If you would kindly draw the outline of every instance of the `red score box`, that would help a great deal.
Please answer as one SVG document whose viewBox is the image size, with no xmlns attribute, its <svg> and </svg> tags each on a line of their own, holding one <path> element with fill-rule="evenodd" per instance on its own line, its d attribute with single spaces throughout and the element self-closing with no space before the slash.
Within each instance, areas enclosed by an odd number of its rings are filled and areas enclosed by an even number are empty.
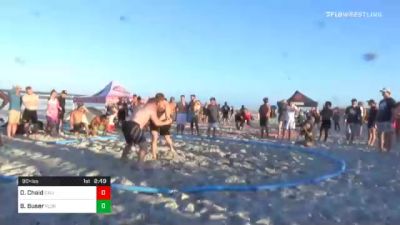
<svg viewBox="0 0 400 225">
<path fill-rule="evenodd" d="M 109 186 L 97 186 L 96 189 L 97 196 L 97 200 L 111 200 L 111 187 Z"/>
</svg>

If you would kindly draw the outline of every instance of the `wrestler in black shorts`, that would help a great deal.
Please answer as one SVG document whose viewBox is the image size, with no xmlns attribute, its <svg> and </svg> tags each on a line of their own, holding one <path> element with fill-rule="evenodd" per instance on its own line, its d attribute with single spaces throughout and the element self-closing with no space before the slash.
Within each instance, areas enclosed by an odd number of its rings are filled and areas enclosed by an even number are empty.
<svg viewBox="0 0 400 225">
<path fill-rule="evenodd" d="M 170 135 L 170 131 L 171 125 L 167 125 L 159 127 L 155 126 L 153 122 L 151 120 L 150 123 L 150 130 L 152 131 L 156 131 L 162 136 Z"/>
</svg>

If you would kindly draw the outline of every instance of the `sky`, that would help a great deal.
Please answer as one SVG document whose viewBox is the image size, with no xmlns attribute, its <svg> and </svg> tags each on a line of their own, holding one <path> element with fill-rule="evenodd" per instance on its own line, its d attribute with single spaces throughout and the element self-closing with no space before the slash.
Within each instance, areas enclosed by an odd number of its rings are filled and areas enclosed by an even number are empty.
<svg viewBox="0 0 400 225">
<path fill-rule="evenodd" d="M 160 91 L 169 96 L 189 95 L 195 93 L 203 101 L 214 95 L 220 102 L 226 101 L 235 106 L 244 104 L 250 107 L 259 105 L 263 97 L 268 96 L 272 103 L 284 98 L 288 98 L 297 90 L 322 103 L 328 99 L 336 105 L 347 105 L 352 97 L 363 100 L 380 98 L 379 89 L 385 87 L 391 88 L 395 98 L 400 99 L 400 25 L 400 2 L 396 0 L 204 0 L 68 0 L 63 1 L 45 0 L 0 0 L 0 88 L 9 88 L 14 84 L 33 86 L 35 90 L 44 91 L 67 89 L 71 93 L 90 95 L 95 93 L 112 80 L 119 82 L 130 91 L 143 96 L 151 96 Z M 329 12 L 377 12 L 379 16 L 340 18 Z M 364 58 L 365 53 L 373 56 L 369 61 Z"/>
</svg>

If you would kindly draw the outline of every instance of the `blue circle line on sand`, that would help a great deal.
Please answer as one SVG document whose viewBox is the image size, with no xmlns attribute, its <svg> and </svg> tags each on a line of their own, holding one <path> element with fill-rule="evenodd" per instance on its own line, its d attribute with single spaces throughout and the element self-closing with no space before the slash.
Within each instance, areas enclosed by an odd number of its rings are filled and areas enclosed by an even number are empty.
<svg viewBox="0 0 400 225">
<path fill-rule="evenodd" d="M 134 186 L 112 183 L 112 188 L 118 190 L 130 191 L 139 193 L 156 194 L 190 193 L 199 193 L 221 191 L 255 191 L 270 190 L 270 191 L 287 188 L 291 188 L 303 185 L 317 184 L 324 181 L 335 178 L 343 174 L 346 170 L 346 164 L 344 160 L 335 157 L 322 151 L 322 149 L 314 148 L 305 149 L 301 147 L 288 144 L 281 144 L 269 142 L 252 140 L 240 140 L 229 138 L 208 138 L 183 135 L 174 136 L 177 139 L 192 141 L 196 141 L 207 140 L 219 142 L 223 141 L 232 142 L 239 144 L 243 144 L 268 147 L 272 147 L 289 151 L 294 150 L 306 154 L 322 158 L 336 165 L 336 169 L 332 172 L 310 178 L 302 179 L 286 182 L 281 182 L 269 184 L 239 185 L 214 185 L 200 186 L 184 187 L 180 189 L 159 188 L 155 187 Z M 13 176 L 0 175 L 0 183 L 16 182 L 17 177 Z M 92 138 L 91 140 L 115 140 L 117 136 L 109 136 L 111 137 Z M 57 141 L 51 144 L 68 144 L 74 141 L 72 140 L 66 140 L 62 141 Z M 80 140 L 76 139 L 77 143 Z"/>
</svg>

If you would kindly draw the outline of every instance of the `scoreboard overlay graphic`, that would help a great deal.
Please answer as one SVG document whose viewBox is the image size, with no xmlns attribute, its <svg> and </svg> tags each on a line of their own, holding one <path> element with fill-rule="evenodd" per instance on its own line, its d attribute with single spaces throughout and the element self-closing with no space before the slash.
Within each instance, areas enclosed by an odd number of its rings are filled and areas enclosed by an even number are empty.
<svg viewBox="0 0 400 225">
<path fill-rule="evenodd" d="M 111 186 L 110 177 L 18 177 L 18 213 L 90 213 L 107 214 L 112 212 L 111 193 Z"/>
</svg>

